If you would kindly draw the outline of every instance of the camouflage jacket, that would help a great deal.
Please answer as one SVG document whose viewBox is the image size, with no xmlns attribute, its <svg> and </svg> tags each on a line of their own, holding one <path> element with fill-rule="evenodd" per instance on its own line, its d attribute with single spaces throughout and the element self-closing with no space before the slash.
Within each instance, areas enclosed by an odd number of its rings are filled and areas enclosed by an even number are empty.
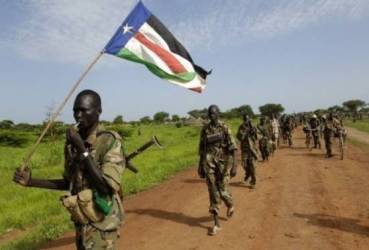
<svg viewBox="0 0 369 250">
<path fill-rule="evenodd" d="M 88 137 L 85 141 L 85 145 L 94 161 L 101 171 L 106 182 L 114 192 L 113 196 L 110 198 L 113 203 L 112 211 L 101 222 L 93 223 L 95 227 L 101 230 L 106 231 L 115 229 L 119 227 L 123 217 L 121 203 L 118 193 L 121 189 L 121 179 L 125 166 L 125 160 L 122 152 L 120 136 L 115 132 L 105 131 L 102 126 L 98 126 Z M 72 145 L 66 143 L 64 151 L 65 156 L 64 171 L 63 177 L 70 183 L 70 189 L 72 196 L 86 189 L 94 189 L 90 182 L 88 177 L 83 170 L 81 155 L 76 152 Z"/>
<path fill-rule="evenodd" d="M 243 159 L 248 158 L 253 158 L 257 159 L 257 154 L 256 138 L 254 134 L 255 132 L 253 128 L 248 126 L 245 123 L 241 124 L 239 128 L 236 136 L 237 138 L 240 142 L 240 146 L 242 154 Z"/>
<path fill-rule="evenodd" d="M 331 120 L 327 119 L 324 124 L 324 130 L 323 128 L 324 134 L 328 134 L 327 135 L 333 132 L 335 133 L 341 128 L 340 123 L 336 118 L 334 118 Z"/>
<path fill-rule="evenodd" d="M 231 131 L 225 123 L 219 121 L 217 125 L 214 126 L 210 123 L 206 123 L 203 127 L 201 131 L 200 140 L 199 151 L 200 157 L 206 158 L 207 154 L 218 159 L 225 160 L 236 149 L 236 145 L 232 136 Z"/>
<path fill-rule="evenodd" d="M 269 140 L 271 137 L 272 131 L 273 131 L 271 126 L 269 124 L 265 123 L 264 125 L 258 124 L 257 127 L 258 131 L 262 137 L 267 137 Z"/>
</svg>

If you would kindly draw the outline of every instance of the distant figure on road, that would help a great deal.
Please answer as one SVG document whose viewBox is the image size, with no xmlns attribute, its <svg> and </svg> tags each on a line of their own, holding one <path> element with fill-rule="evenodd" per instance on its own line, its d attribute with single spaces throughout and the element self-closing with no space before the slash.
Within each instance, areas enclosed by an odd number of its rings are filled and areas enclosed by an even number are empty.
<svg viewBox="0 0 369 250">
<path fill-rule="evenodd" d="M 256 184 L 255 163 L 258 157 L 256 142 L 256 137 L 254 134 L 256 133 L 255 129 L 252 125 L 250 118 L 244 114 L 243 117 L 243 122 L 240 126 L 237 133 L 237 138 L 240 142 L 240 146 L 242 155 L 242 165 L 245 171 L 244 181 L 247 182 L 249 178 L 251 178 L 250 183 L 250 189 L 254 189 Z"/>
<path fill-rule="evenodd" d="M 321 148 L 320 137 L 320 123 L 318 118 L 316 114 L 313 114 L 309 121 L 309 122 L 311 133 L 313 140 L 314 144 L 314 148 Z"/>
<path fill-rule="evenodd" d="M 277 149 L 279 146 L 279 141 L 280 125 L 278 120 L 275 114 L 274 115 L 273 113 L 271 122 L 272 128 L 272 137 L 273 145 L 274 149 Z"/>
<path fill-rule="evenodd" d="M 332 151 L 332 144 L 331 140 L 332 136 L 338 132 L 340 128 L 340 122 L 334 117 L 333 113 L 329 113 L 328 116 L 323 116 L 323 120 L 324 122 L 323 127 L 324 125 L 323 131 L 325 144 L 326 150 L 326 158 L 329 158 L 333 156 Z"/>
<path fill-rule="evenodd" d="M 263 116 L 261 116 L 259 122 L 258 126 L 257 124 L 257 129 L 260 135 L 259 144 L 259 149 L 263 160 L 265 161 L 269 159 L 270 153 L 270 149 L 269 144 L 271 136 L 271 127 L 266 122 L 266 118 Z"/>
<path fill-rule="evenodd" d="M 230 129 L 222 122 L 218 120 L 219 116 L 219 109 L 215 104 L 208 107 L 208 117 L 210 121 L 204 125 L 201 131 L 199 149 L 200 160 L 199 162 L 198 173 L 201 178 L 205 178 L 208 188 L 210 203 L 209 213 L 213 214 L 214 221 L 214 225 L 212 229 L 209 233 L 211 235 L 216 235 L 221 228 L 219 222 L 219 206 L 222 199 L 227 207 L 227 217 L 231 217 L 234 212 L 234 205 L 232 196 L 228 188 L 229 179 L 235 176 L 237 171 L 236 152 L 236 145 L 232 137 Z M 228 163 L 230 158 L 232 159 L 232 167 L 229 173 Z"/>
</svg>

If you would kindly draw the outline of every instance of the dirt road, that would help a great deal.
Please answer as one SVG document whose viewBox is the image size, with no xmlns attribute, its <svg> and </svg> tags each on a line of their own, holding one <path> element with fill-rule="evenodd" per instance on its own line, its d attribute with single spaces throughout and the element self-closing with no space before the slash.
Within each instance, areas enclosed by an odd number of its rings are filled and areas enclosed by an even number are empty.
<svg viewBox="0 0 369 250">
<path fill-rule="evenodd" d="M 369 145 L 369 138 L 368 134 L 364 132 L 354 128 L 348 127 L 347 128 L 348 132 L 348 136 L 353 139 L 362 143 Z"/>
<path fill-rule="evenodd" d="M 294 145 L 291 149 L 283 145 L 269 162 L 259 164 L 257 170 L 257 189 L 251 190 L 242 182 L 243 170 L 239 168 L 237 177 L 231 180 L 231 188 L 236 204 L 235 216 L 227 221 L 225 215 L 226 209 L 222 206 L 222 230 L 217 236 L 207 236 L 208 230 L 212 225 L 211 219 L 207 212 L 208 204 L 208 196 L 205 183 L 197 177 L 196 170 L 192 169 L 181 173 L 170 180 L 157 187 L 125 200 L 126 220 L 121 232 L 120 249 L 129 250 L 149 249 L 147 250 L 186 249 L 190 250 L 209 249 L 215 250 L 220 249 L 276 249 L 287 250 L 321 249 L 327 250 L 332 249 L 369 249 L 369 152 L 350 145 L 348 145 L 346 159 L 340 160 L 336 157 L 325 160 L 323 151 L 315 150 L 311 152 L 304 148 L 303 133 L 296 131 L 294 141 Z M 43 249 L 73 249 L 73 234 L 70 233 L 44 247 Z"/>
</svg>

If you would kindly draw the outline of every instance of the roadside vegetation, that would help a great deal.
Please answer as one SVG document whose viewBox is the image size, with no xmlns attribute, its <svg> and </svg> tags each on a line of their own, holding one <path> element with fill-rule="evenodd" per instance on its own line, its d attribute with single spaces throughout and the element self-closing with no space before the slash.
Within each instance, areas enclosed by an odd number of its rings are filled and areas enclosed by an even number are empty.
<svg viewBox="0 0 369 250">
<path fill-rule="evenodd" d="M 365 118 L 367 119 L 357 120 L 354 122 L 351 120 L 345 120 L 345 126 L 351 127 L 361 131 L 364 132 L 369 133 L 369 118 Z"/>
</svg>

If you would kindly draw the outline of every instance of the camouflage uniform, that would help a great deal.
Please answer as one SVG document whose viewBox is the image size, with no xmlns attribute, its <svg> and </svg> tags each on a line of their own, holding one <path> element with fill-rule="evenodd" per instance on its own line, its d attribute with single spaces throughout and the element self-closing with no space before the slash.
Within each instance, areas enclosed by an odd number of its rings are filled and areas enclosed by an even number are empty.
<svg viewBox="0 0 369 250">
<path fill-rule="evenodd" d="M 327 119 L 324 124 L 323 135 L 324 133 L 324 138 L 326 149 L 326 154 L 328 157 L 332 156 L 332 145 L 331 138 L 334 132 L 335 133 L 336 133 L 340 127 L 340 125 L 339 121 L 335 118 L 334 118 L 331 120 Z"/>
<path fill-rule="evenodd" d="M 259 140 L 259 149 L 261 153 L 263 160 L 268 160 L 270 153 L 270 147 L 271 129 L 272 129 L 270 125 L 265 123 L 263 124 L 265 125 L 258 124 L 257 127 L 258 130 L 261 136 L 261 137 Z"/>
<path fill-rule="evenodd" d="M 241 145 L 240 145 L 242 156 L 242 165 L 245 171 L 245 181 L 247 181 L 247 179 L 251 177 L 251 183 L 250 181 L 251 186 L 256 184 L 255 169 L 255 161 L 257 158 L 257 150 L 256 141 L 253 128 L 244 123 L 240 125 L 240 126 L 237 133 L 237 139 L 240 141 Z"/>
<path fill-rule="evenodd" d="M 112 205 L 112 211 L 107 215 L 105 215 L 103 220 L 95 223 L 90 222 L 86 225 L 82 225 L 72 219 L 75 223 L 76 235 L 76 244 L 78 250 L 96 249 L 117 249 L 116 243 L 119 236 L 119 231 L 121 223 L 123 219 L 123 211 L 122 202 L 120 197 L 121 187 L 121 178 L 124 168 L 124 159 L 121 147 L 121 138 L 114 132 L 104 131 L 100 125 L 88 137 L 85 142 L 86 147 L 94 161 L 101 170 L 104 178 L 106 182 L 114 192 L 108 199 Z M 74 151 L 73 147 L 68 142 L 65 146 L 65 167 L 63 176 L 70 184 L 71 194 L 75 195 L 82 191 L 91 187 L 88 177 L 83 170 L 81 155 Z"/>
<path fill-rule="evenodd" d="M 213 126 L 211 123 L 205 124 L 202 129 L 200 139 L 199 152 L 204 170 L 209 193 L 210 205 L 209 212 L 215 214 L 219 214 L 219 210 L 220 200 L 222 200 L 228 208 L 233 207 L 233 201 L 232 196 L 228 188 L 229 179 L 230 179 L 228 163 L 230 155 L 236 148 L 229 128 L 223 123 L 219 121 L 217 125 Z M 220 135 L 222 139 L 215 141 L 211 141 L 210 137 L 215 135 Z"/>
</svg>

